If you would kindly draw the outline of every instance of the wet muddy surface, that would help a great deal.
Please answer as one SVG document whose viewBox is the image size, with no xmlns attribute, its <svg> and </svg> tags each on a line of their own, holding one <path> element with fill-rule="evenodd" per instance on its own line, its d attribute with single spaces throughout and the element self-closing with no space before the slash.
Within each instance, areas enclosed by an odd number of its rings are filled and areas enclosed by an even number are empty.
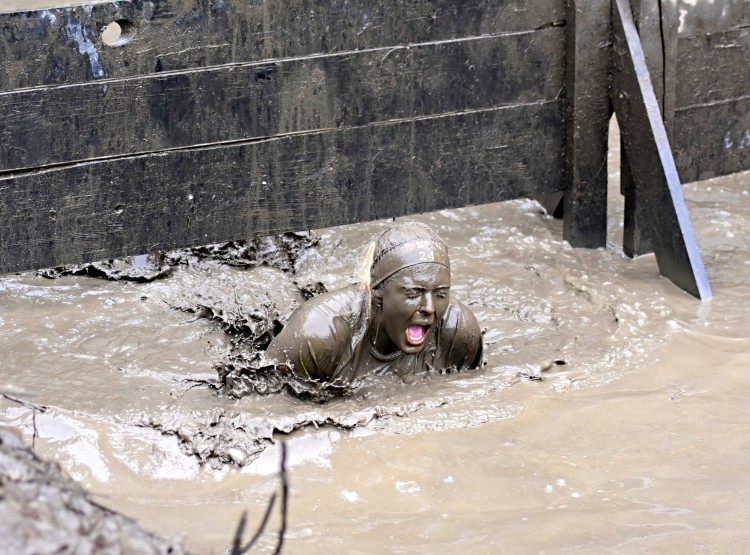
<svg viewBox="0 0 750 555">
<path fill-rule="evenodd" d="M 615 169 L 611 172 L 610 245 L 598 250 L 571 249 L 562 239 L 562 222 L 548 217 L 537 203 L 525 200 L 415 216 L 435 228 L 450 246 L 453 296 L 469 306 L 485 329 L 485 366 L 473 371 L 404 380 L 378 376 L 345 396 L 318 404 L 283 393 L 235 398 L 221 394 L 218 369 L 229 359 L 238 332 L 222 324 L 233 319 L 250 335 L 256 322 L 282 322 L 314 288 L 336 289 L 359 279 L 366 243 L 389 222 L 376 222 L 316 231 L 318 238 L 288 268 L 197 259 L 175 265 L 160 279 L 140 282 L 68 275 L 51 279 L 32 273 L 0 277 L 0 391 L 49 408 L 43 412 L 0 398 L 0 425 L 18 429 L 41 457 L 54 460 L 97 501 L 138 520 L 147 529 L 166 537 L 184 535 L 187 548 L 202 554 L 227 548 L 241 512 L 259 521 L 278 482 L 278 441 L 287 441 L 289 453 L 290 507 L 286 544 L 289 553 L 412 552 L 451 553 L 541 552 L 740 552 L 750 544 L 746 526 L 749 489 L 743 478 L 750 441 L 747 432 L 746 369 L 750 360 L 748 250 L 750 173 L 685 185 L 685 193 L 715 297 L 701 304 L 659 276 L 653 255 L 629 260 L 620 249 L 622 208 Z M 275 539 L 270 532 L 261 545 L 269 550 Z M 275 512 L 268 530 L 278 529 L 280 517 Z"/>
</svg>

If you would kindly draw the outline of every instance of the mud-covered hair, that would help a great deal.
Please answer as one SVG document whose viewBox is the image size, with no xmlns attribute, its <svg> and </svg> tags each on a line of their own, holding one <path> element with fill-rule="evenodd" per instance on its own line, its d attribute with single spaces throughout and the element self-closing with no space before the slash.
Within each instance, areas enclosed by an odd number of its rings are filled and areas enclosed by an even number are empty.
<svg viewBox="0 0 750 555">
<path fill-rule="evenodd" d="M 363 271 L 363 284 L 369 288 L 378 286 L 385 283 L 401 267 L 397 266 L 382 273 L 382 266 L 388 258 L 393 256 L 394 250 L 405 245 L 416 245 L 425 249 L 429 255 L 425 261 L 441 263 L 449 267 L 448 262 L 447 246 L 434 230 L 424 223 L 410 221 L 396 223 L 378 235 L 369 246 Z"/>
</svg>

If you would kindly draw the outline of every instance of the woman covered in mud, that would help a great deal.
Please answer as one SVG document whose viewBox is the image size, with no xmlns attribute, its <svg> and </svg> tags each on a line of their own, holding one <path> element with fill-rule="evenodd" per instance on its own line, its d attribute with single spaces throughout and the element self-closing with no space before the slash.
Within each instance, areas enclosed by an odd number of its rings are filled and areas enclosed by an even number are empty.
<svg viewBox="0 0 750 555">
<path fill-rule="evenodd" d="M 482 335 L 475 317 L 465 305 L 450 299 L 451 274 L 447 246 L 428 225 L 412 222 L 395 224 L 379 235 L 369 248 L 364 282 L 320 295 L 306 302 L 293 313 L 289 322 L 268 347 L 266 354 L 280 362 L 289 364 L 298 379 L 344 387 L 367 374 L 395 373 L 401 377 L 432 370 L 451 371 L 478 367 L 482 354 Z"/>
</svg>

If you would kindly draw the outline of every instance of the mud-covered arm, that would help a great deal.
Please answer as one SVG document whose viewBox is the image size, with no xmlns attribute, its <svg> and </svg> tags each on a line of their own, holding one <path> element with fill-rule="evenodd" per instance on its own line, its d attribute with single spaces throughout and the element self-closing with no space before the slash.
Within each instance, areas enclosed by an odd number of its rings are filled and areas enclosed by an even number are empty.
<svg viewBox="0 0 750 555">
<path fill-rule="evenodd" d="M 280 363 L 289 362 L 295 374 L 304 380 L 331 381 L 334 377 L 340 362 L 345 355 L 350 336 L 349 327 L 343 319 L 337 316 L 332 316 L 317 307 L 314 302 L 307 302 L 294 312 L 289 322 L 267 348 L 267 355 L 275 359 Z"/>
<path fill-rule="evenodd" d="M 459 302 L 454 302 L 449 308 L 444 317 L 441 332 L 441 362 L 448 368 L 463 369 L 476 368 L 481 362 L 483 352 L 482 333 L 476 318 L 469 308 Z"/>
</svg>

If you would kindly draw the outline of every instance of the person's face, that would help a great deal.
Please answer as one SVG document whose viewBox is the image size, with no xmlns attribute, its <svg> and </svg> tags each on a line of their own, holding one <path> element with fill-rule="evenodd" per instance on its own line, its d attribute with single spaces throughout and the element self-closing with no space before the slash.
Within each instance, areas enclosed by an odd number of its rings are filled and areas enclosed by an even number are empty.
<svg viewBox="0 0 750 555">
<path fill-rule="evenodd" d="M 425 263 L 406 268 L 393 275 L 388 281 L 382 293 L 378 335 L 375 345 L 384 353 L 392 352 L 398 349 L 408 354 L 413 354 L 421 351 L 449 306 L 450 280 L 450 270 L 443 265 L 432 263 Z"/>
</svg>

